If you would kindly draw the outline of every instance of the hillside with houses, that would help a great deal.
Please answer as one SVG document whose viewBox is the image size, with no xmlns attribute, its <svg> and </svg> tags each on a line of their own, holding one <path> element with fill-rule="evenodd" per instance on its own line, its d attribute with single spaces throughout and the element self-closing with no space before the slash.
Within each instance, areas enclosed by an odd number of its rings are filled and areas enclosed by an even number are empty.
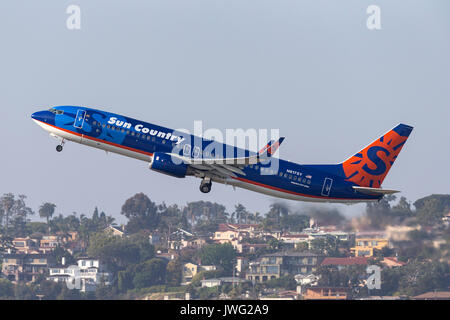
<svg viewBox="0 0 450 320">
<path fill-rule="evenodd" d="M 346 218 L 335 208 L 313 207 L 297 209 L 283 202 L 275 202 L 263 213 L 251 211 L 238 203 L 231 213 L 221 204 L 202 201 L 189 202 L 185 206 L 158 204 L 141 192 L 125 201 L 119 212 L 127 219 L 127 224 L 117 225 L 113 217 L 95 208 L 91 214 L 60 213 L 56 204 L 45 202 L 35 211 L 26 205 L 26 195 L 4 194 L 0 200 L 0 256 L 1 260 L 0 299 L 253 299 L 340 300 L 353 299 L 450 299 L 450 195 L 430 195 L 411 203 L 406 199 L 389 196 L 378 202 L 367 204 L 365 211 L 353 219 Z M 376 280 L 374 270 L 379 270 Z"/>
</svg>

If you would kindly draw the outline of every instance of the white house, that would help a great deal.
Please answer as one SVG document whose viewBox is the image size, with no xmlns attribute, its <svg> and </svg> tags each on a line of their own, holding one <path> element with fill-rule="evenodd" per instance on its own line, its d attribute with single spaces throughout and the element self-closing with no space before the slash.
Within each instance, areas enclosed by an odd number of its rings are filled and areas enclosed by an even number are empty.
<svg viewBox="0 0 450 320">
<path fill-rule="evenodd" d="M 106 285 L 110 285 L 110 275 L 104 268 L 98 259 L 86 258 L 81 258 L 77 260 L 77 265 L 66 266 L 63 258 L 61 266 L 53 267 L 49 268 L 49 275 L 46 279 L 57 282 L 66 282 L 69 288 L 78 289 L 82 292 L 95 291 L 98 285 L 103 281 Z"/>
</svg>

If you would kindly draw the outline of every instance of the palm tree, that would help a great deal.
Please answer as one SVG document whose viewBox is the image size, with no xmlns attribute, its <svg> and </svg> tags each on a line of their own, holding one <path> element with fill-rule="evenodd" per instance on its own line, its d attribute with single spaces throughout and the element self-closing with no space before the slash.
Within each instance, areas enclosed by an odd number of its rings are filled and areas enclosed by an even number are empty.
<svg viewBox="0 0 450 320">
<path fill-rule="evenodd" d="M 52 203 L 47 202 L 43 204 L 42 204 L 39 209 L 39 216 L 42 218 L 46 218 L 48 228 L 49 226 L 49 220 L 53 215 L 55 211 L 56 205 Z"/>
<path fill-rule="evenodd" d="M 239 204 L 235 206 L 235 210 L 232 215 L 232 216 L 236 216 L 237 221 L 240 225 L 242 222 L 242 220 L 247 220 L 247 217 L 248 213 L 246 209 L 242 204 Z"/>
</svg>

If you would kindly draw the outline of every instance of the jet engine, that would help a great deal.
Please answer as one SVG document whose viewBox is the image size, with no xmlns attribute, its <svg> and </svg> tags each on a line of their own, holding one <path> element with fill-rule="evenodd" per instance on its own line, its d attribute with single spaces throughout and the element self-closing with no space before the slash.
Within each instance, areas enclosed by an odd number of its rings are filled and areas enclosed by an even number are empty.
<svg viewBox="0 0 450 320">
<path fill-rule="evenodd" d="M 180 178 L 184 178 L 186 175 L 188 167 L 185 163 L 181 162 L 182 163 L 174 163 L 172 160 L 172 156 L 166 153 L 159 152 L 155 152 L 151 158 L 149 168 L 158 172 L 166 174 L 172 176 Z"/>
</svg>

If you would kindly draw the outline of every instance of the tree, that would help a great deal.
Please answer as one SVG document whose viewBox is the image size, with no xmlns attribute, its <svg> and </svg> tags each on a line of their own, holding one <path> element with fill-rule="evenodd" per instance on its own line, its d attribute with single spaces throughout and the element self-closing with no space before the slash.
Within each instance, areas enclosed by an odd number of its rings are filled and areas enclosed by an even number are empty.
<svg viewBox="0 0 450 320">
<path fill-rule="evenodd" d="M 53 215 L 55 211 L 56 205 L 52 203 L 47 202 L 43 204 L 42 204 L 39 209 L 39 215 L 41 218 L 45 218 L 47 222 L 48 227 L 49 225 L 49 220 Z"/>
<path fill-rule="evenodd" d="M 416 208 L 416 217 L 419 223 L 427 225 L 433 225 L 437 223 L 440 223 L 443 216 L 450 211 L 450 195 L 442 195 L 435 194 L 419 199 L 413 203 Z"/>
<path fill-rule="evenodd" d="M 183 265 L 182 264 L 179 258 L 172 260 L 167 264 L 166 273 L 166 281 L 169 286 L 174 286 L 172 287 L 178 286 L 180 285 L 182 278 Z"/>
<path fill-rule="evenodd" d="M 12 212 L 12 209 L 15 203 L 14 195 L 12 193 L 8 193 L 3 195 L 0 199 L 1 207 L 2 208 L 1 215 L 5 220 L 5 235 L 8 235 L 9 224 L 9 220 L 11 216 Z"/>
<path fill-rule="evenodd" d="M 450 279 L 448 275 L 450 271 L 450 267 L 447 262 L 442 262 L 435 260 L 437 261 L 428 261 L 424 262 L 420 261 L 414 261 L 401 268 L 401 275 L 399 283 L 399 293 L 412 296 L 427 292 L 433 290 L 446 290 L 450 285 Z"/>
<path fill-rule="evenodd" d="M 207 245 L 202 248 L 200 252 L 200 256 L 202 264 L 207 265 L 214 265 L 222 267 L 226 275 L 230 275 L 232 274 L 236 261 L 236 252 L 232 245 L 228 243 L 224 244 L 213 244 Z"/>
<path fill-rule="evenodd" d="M 23 283 L 17 283 L 15 287 L 14 288 L 14 296 L 16 300 L 35 300 L 37 299 L 34 287 L 28 285 Z"/>
<path fill-rule="evenodd" d="M 121 210 L 121 214 L 127 217 L 129 220 L 126 226 L 127 231 L 131 233 L 135 233 L 143 229 L 154 230 L 158 226 L 159 220 L 159 214 L 158 209 L 155 203 L 150 200 L 144 193 L 139 193 L 126 200 Z"/>
<path fill-rule="evenodd" d="M 207 232 L 213 231 L 219 223 L 223 223 L 227 222 L 228 218 L 228 214 L 225 207 L 219 204 L 206 201 L 196 201 L 187 203 L 187 206 L 183 209 L 183 213 L 186 217 L 194 231 Z"/>
<path fill-rule="evenodd" d="M 0 279 L 0 299 L 10 299 L 14 298 L 14 287 L 13 283 L 5 279 Z"/>
<path fill-rule="evenodd" d="M 90 242 L 87 251 L 88 254 L 97 258 L 106 263 L 109 269 L 114 272 L 125 269 L 130 264 L 135 264 L 140 262 L 140 250 L 139 246 L 132 242 L 132 240 L 100 232 L 91 236 Z"/>
<path fill-rule="evenodd" d="M 272 204 L 271 203 L 269 212 L 268 212 L 263 220 L 263 228 L 267 230 L 270 230 L 281 229 L 281 217 L 285 217 L 289 214 L 289 210 L 285 204 L 281 202 L 276 202 Z"/>
<path fill-rule="evenodd" d="M 17 199 L 14 199 L 14 203 L 10 210 L 12 218 L 12 222 L 13 230 L 15 236 L 23 236 L 27 233 L 26 226 L 28 221 L 28 217 L 34 213 L 32 209 L 26 205 L 25 201 L 26 197 L 25 195 L 19 195 Z"/>
<path fill-rule="evenodd" d="M 337 238 L 333 237 L 327 237 L 325 238 L 321 238 L 313 239 L 311 242 L 311 250 L 319 254 L 321 254 L 327 256 L 337 257 L 341 255 L 339 251 L 339 245 L 340 241 Z"/>
<path fill-rule="evenodd" d="M 398 223 L 402 221 L 407 218 L 411 217 L 412 216 L 412 212 L 410 203 L 407 201 L 406 197 L 402 196 L 397 204 L 392 207 L 392 213 L 393 217 L 398 219 Z"/>
<path fill-rule="evenodd" d="M 14 249 L 14 246 L 12 242 L 13 238 L 5 234 L 0 234 L 0 254 L 7 251 L 9 249 Z"/>
<path fill-rule="evenodd" d="M 285 290 L 295 290 L 297 285 L 297 284 L 293 276 L 287 275 L 279 278 L 271 279 L 267 281 L 266 286 L 269 288 L 282 288 Z"/>
<path fill-rule="evenodd" d="M 390 203 L 396 199 L 396 195 L 386 195 L 377 202 L 368 202 L 366 206 L 366 213 L 369 220 L 371 226 L 376 229 L 380 229 L 383 228 L 391 222 L 391 208 Z"/>
<path fill-rule="evenodd" d="M 149 260 L 134 267 L 132 271 L 134 273 L 133 282 L 133 286 L 138 289 L 149 287 L 155 285 L 162 284 L 165 282 L 166 262 L 163 260 L 158 258 L 154 258 Z"/>
<path fill-rule="evenodd" d="M 233 221 L 234 216 L 235 218 L 236 216 L 237 223 L 243 223 L 241 222 L 247 223 L 247 220 L 249 213 L 245 207 L 241 204 L 237 204 L 235 207 L 235 209 L 231 216 Z"/>
</svg>

